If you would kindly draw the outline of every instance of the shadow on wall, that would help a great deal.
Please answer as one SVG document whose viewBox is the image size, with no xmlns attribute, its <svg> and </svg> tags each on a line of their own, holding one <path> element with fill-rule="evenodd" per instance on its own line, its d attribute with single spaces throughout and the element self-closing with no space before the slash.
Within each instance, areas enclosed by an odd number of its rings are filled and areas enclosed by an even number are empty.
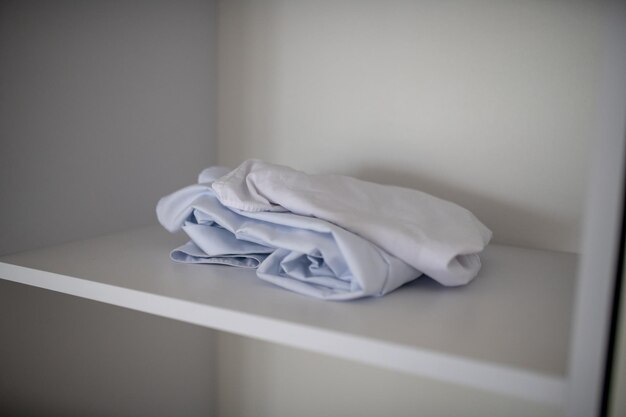
<svg viewBox="0 0 626 417">
<path fill-rule="evenodd" d="M 546 227 L 550 227 L 552 233 L 562 238 L 574 238 L 570 236 L 563 236 L 563 231 L 569 231 L 567 220 L 555 213 L 551 215 L 545 212 L 533 211 L 519 205 L 494 198 L 488 195 L 474 192 L 469 192 L 453 184 L 442 181 L 437 177 L 423 173 L 419 173 L 395 170 L 373 165 L 363 164 L 358 167 L 352 175 L 363 180 L 416 189 L 455 203 L 464 207 L 471 211 L 486 225 L 494 231 L 506 227 L 509 233 L 518 231 L 516 240 L 512 241 L 499 238 L 495 232 L 491 242 L 533 248 L 537 248 L 532 235 L 528 229 L 529 225 L 542 234 L 546 234 Z M 524 219 L 524 222 L 515 222 L 515 219 Z"/>
<path fill-rule="evenodd" d="M 4 1 L 0 2 L 0 84 L 2 89 L 0 103 L 0 254 L 13 252 L 155 223 L 154 207 L 161 196 L 189 183 L 205 165 L 213 162 L 214 112 L 213 48 L 215 9 L 212 1 L 170 1 L 166 0 L 114 1 Z"/>
</svg>

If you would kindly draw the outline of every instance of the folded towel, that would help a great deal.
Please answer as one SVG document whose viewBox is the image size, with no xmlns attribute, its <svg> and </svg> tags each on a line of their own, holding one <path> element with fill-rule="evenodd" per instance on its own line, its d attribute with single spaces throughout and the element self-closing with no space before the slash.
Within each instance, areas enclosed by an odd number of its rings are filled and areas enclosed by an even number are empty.
<svg viewBox="0 0 626 417">
<path fill-rule="evenodd" d="M 182 229 L 189 235 L 192 241 L 172 251 L 171 256 L 174 261 L 193 263 L 213 263 L 249 267 L 258 266 L 257 273 L 259 278 L 298 293 L 329 300 L 345 300 L 385 294 L 418 277 L 420 272 L 366 240 L 324 220 L 283 212 L 246 212 L 228 208 L 220 203 L 211 187 L 211 175 L 220 172 L 213 168 L 211 172 L 201 174 L 202 183 L 184 188 L 161 199 L 157 206 L 157 215 L 160 222 L 166 229 L 172 232 Z"/>
<path fill-rule="evenodd" d="M 469 211 L 455 204 L 416 190 L 362 181 L 351 177 L 335 175 L 311 175 L 286 167 L 249 159 L 233 171 L 215 181 L 212 187 L 221 203 L 228 207 L 244 211 L 285 211 L 326 220 L 359 235 L 441 283 L 450 286 L 466 284 L 477 275 L 481 265 L 478 253 L 482 251 L 491 238 L 491 232 Z"/>
<path fill-rule="evenodd" d="M 233 171 L 219 167 L 211 167 L 200 174 L 199 184 L 187 187 L 161 199 L 156 207 L 160 223 L 169 231 L 184 230 L 192 241 L 173 251 L 170 257 L 179 262 L 214 263 L 257 268 L 257 275 L 262 279 L 296 292 L 325 299 L 342 300 L 382 295 L 425 273 L 445 285 L 460 285 L 469 282 L 481 268 L 478 254 L 489 241 L 492 233 L 468 211 L 454 204 L 414 190 L 371 183 L 348 177 L 329 175 L 310 175 L 285 167 L 250 159 Z"/>
</svg>

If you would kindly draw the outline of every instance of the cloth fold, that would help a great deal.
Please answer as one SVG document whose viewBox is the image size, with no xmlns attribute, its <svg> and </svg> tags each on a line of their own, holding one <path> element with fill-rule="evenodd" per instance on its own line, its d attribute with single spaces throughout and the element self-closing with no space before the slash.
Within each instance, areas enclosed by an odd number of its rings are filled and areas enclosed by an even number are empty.
<svg viewBox="0 0 626 417">
<path fill-rule="evenodd" d="M 283 166 L 276 165 L 257 160 L 248 160 L 234 170 L 215 181 L 212 187 L 221 203 L 228 207 L 245 211 L 285 211 L 326 220 L 361 236 L 443 284 L 451 286 L 465 284 L 475 277 L 481 266 L 478 255 L 490 240 L 492 234 L 471 212 L 455 204 L 416 190 L 368 182 L 345 176 L 333 175 L 311 175 Z"/>
<path fill-rule="evenodd" d="M 470 281 L 480 270 L 479 253 L 489 241 L 492 233 L 468 211 L 454 204 L 415 190 L 372 183 L 338 175 L 310 175 L 286 167 L 249 159 L 233 171 L 220 167 L 210 167 L 200 174 L 198 184 L 191 185 L 162 198 L 157 205 L 157 215 L 160 223 L 171 232 L 183 229 L 190 238 L 190 242 L 172 251 L 171 258 L 177 262 L 223 264 L 257 269 L 257 277 L 295 292 L 324 299 L 341 300 L 383 295 L 416 278 L 424 273 L 445 285 L 462 285 Z"/>
</svg>

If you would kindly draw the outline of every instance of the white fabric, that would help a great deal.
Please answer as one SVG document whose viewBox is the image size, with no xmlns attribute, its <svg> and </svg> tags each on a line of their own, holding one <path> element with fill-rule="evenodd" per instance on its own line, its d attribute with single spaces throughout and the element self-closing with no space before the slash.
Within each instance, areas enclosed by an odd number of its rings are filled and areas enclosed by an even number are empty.
<svg viewBox="0 0 626 417">
<path fill-rule="evenodd" d="M 471 212 L 455 204 L 416 190 L 368 182 L 345 176 L 333 175 L 311 175 L 287 167 L 254 160 L 248 160 L 232 171 L 212 183 L 212 189 L 219 200 L 224 206 L 242 213 L 267 212 L 287 212 L 325 220 L 354 233 L 369 241 L 444 285 L 452 286 L 466 284 L 477 275 L 481 265 L 478 255 L 488 243 L 493 234 Z"/>
<path fill-rule="evenodd" d="M 183 229 L 192 240 L 171 252 L 171 258 L 177 262 L 231 265 L 246 268 L 256 268 L 257 276 L 261 279 L 297 293 L 328 300 L 347 300 L 370 296 L 381 296 L 420 276 L 420 272 L 366 240 L 324 220 L 283 212 L 245 212 L 228 208 L 220 203 L 211 187 L 211 182 L 214 177 L 224 173 L 218 168 L 212 168 L 201 175 L 201 184 L 191 185 L 162 198 L 157 205 L 157 216 L 162 225 L 171 232 Z"/>
</svg>

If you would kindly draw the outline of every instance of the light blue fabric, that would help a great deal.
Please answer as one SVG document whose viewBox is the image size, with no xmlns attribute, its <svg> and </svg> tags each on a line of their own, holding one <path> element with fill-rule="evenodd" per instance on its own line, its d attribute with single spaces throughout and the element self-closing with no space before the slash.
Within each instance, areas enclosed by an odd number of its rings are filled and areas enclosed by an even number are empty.
<svg viewBox="0 0 626 417">
<path fill-rule="evenodd" d="M 157 207 L 157 213 L 160 223 L 171 232 L 183 229 L 192 241 L 171 252 L 172 259 L 179 262 L 194 263 L 214 263 L 253 268 L 258 266 L 257 273 L 259 278 L 298 293 L 327 300 L 346 300 L 369 296 L 383 295 L 420 276 L 421 272 L 357 235 L 324 220 L 285 212 L 247 212 L 228 208 L 221 204 L 211 187 L 211 182 L 228 171 L 221 168 L 214 168 L 212 172 L 203 171 L 202 183 L 186 187 L 160 200 Z"/>
</svg>

